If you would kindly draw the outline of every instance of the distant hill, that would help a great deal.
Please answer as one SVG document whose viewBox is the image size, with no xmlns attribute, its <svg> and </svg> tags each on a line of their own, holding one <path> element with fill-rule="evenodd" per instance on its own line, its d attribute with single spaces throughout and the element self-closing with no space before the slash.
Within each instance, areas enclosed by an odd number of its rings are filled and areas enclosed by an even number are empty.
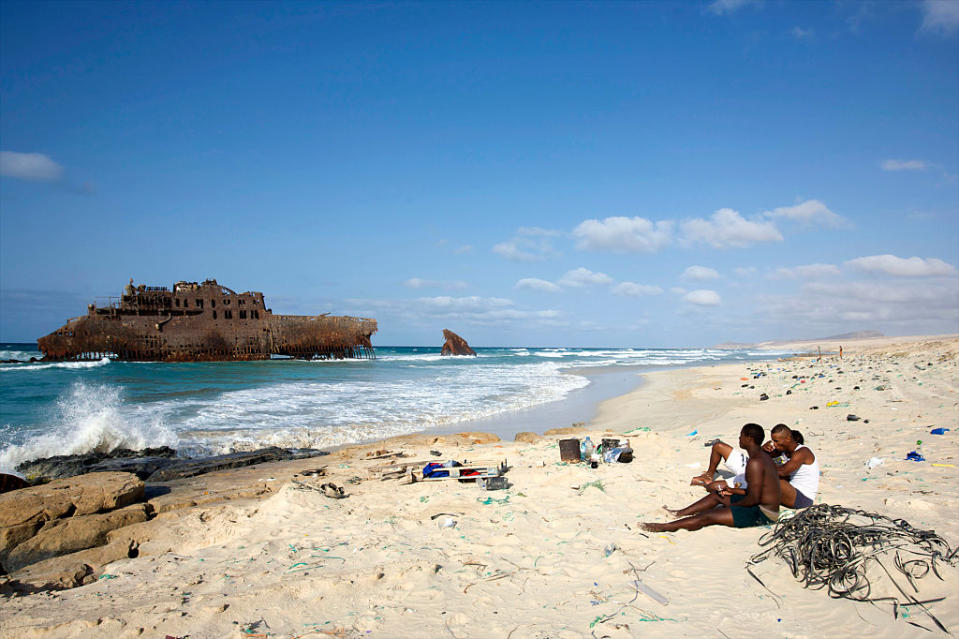
<svg viewBox="0 0 959 639">
<path fill-rule="evenodd" d="M 876 338 L 884 337 L 884 334 L 878 331 L 872 330 L 865 330 L 863 331 L 857 331 L 826 337 L 816 338 L 816 339 L 825 341 L 826 340 L 854 339 Z M 808 341 L 816 341 L 814 340 L 805 340 Z"/>
<path fill-rule="evenodd" d="M 861 339 L 885 337 L 883 333 L 873 330 L 865 330 L 859 331 L 851 332 L 825 337 L 806 339 L 774 340 L 757 343 L 726 342 L 711 346 L 711 348 L 725 350 L 731 350 L 755 348 L 767 348 L 772 347 L 778 344 L 788 344 L 823 341 L 831 341 Z"/>
</svg>

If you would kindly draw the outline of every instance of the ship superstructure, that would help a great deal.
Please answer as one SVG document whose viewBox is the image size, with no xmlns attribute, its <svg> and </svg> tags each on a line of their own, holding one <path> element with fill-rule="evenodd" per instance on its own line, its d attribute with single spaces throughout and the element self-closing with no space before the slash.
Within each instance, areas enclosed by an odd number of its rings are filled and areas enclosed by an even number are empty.
<svg viewBox="0 0 959 639">
<path fill-rule="evenodd" d="M 132 278 L 120 298 L 109 298 L 104 305 L 90 304 L 86 315 L 71 319 L 62 327 L 37 341 L 45 360 L 98 359 L 105 356 L 122 360 L 173 361 L 262 360 L 274 354 L 306 359 L 375 358 L 370 338 L 377 329 L 376 319 L 323 314 L 315 316 L 274 315 L 266 306 L 261 292 L 237 293 L 211 279 L 201 283 L 181 281 L 171 287 L 134 286 Z"/>
</svg>

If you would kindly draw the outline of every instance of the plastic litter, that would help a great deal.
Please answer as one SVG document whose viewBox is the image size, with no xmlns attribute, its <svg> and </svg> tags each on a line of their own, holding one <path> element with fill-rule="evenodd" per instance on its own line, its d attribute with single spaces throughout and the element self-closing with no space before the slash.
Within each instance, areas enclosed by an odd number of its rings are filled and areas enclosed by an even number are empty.
<svg viewBox="0 0 959 639">
<path fill-rule="evenodd" d="M 943 435 L 950 430 L 949 428 L 945 428 L 939 427 L 940 428 L 931 429 L 930 434 L 939 435 Z"/>
<path fill-rule="evenodd" d="M 694 436 L 698 434 L 698 429 L 696 429 L 689 433 L 687 433 L 687 436 Z"/>
<path fill-rule="evenodd" d="M 657 602 L 663 605 L 668 605 L 669 601 L 666 597 L 656 591 L 652 588 L 645 584 L 639 579 L 632 581 L 636 588 Z"/>
<path fill-rule="evenodd" d="M 457 524 L 457 520 L 450 517 L 444 517 L 438 521 L 438 526 L 441 528 L 454 528 Z"/>
<path fill-rule="evenodd" d="M 615 543 L 609 543 L 604 549 L 604 557 L 608 557 L 615 552 L 618 548 Z"/>
<path fill-rule="evenodd" d="M 862 419 L 861 418 L 853 414 L 848 414 L 846 420 L 852 422 L 859 421 Z"/>
<path fill-rule="evenodd" d="M 871 469 L 883 464 L 885 459 L 877 457 L 873 457 L 868 460 L 865 464 L 868 469 Z"/>
<path fill-rule="evenodd" d="M 926 460 L 921 454 L 914 450 L 908 453 L 906 457 L 906 460 L 918 462 L 922 462 Z"/>
</svg>

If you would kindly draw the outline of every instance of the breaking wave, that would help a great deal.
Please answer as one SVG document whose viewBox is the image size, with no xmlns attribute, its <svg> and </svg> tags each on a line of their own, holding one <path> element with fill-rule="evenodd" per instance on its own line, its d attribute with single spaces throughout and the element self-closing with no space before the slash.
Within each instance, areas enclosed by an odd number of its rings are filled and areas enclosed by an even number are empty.
<svg viewBox="0 0 959 639">
<path fill-rule="evenodd" d="M 75 381 L 66 394 L 58 398 L 51 424 L 41 432 L 35 432 L 21 444 L 13 444 L 0 451 L 0 472 L 9 472 L 22 462 L 49 456 L 78 454 L 88 452 L 107 452 L 120 448 L 142 449 L 146 447 L 167 445 L 176 448 L 177 440 L 176 434 L 150 415 L 144 421 L 142 412 L 122 402 L 120 386 L 90 385 Z"/>
</svg>

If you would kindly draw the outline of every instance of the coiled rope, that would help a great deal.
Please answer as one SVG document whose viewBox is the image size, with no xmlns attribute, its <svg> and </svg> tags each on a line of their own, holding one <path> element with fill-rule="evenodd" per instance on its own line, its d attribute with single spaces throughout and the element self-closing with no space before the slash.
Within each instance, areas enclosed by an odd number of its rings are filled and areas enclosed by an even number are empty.
<svg viewBox="0 0 959 639">
<path fill-rule="evenodd" d="M 881 560 L 894 550 L 893 564 L 918 596 L 917 581 L 931 572 L 942 581 L 936 562 L 956 566 L 959 546 L 954 549 L 933 531 L 916 529 L 905 520 L 836 505 L 818 504 L 801 511 L 791 518 L 782 520 L 760 538 L 759 545 L 767 548 L 750 558 L 746 569 L 752 577 L 769 590 L 750 568 L 764 561 L 773 554 L 788 565 L 794 577 L 807 588 L 827 589 L 830 597 L 870 603 L 892 602 L 894 618 L 898 618 L 899 606 L 919 606 L 943 632 L 949 633 L 941 622 L 927 609 L 926 604 L 942 601 L 944 597 L 920 600 L 902 588 Z M 872 583 L 867 575 L 867 568 L 873 562 L 879 565 L 902 596 L 872 596 Z M 929 630 L 918 624 L 907 620 L 912 625 Z"/>
</svg>

